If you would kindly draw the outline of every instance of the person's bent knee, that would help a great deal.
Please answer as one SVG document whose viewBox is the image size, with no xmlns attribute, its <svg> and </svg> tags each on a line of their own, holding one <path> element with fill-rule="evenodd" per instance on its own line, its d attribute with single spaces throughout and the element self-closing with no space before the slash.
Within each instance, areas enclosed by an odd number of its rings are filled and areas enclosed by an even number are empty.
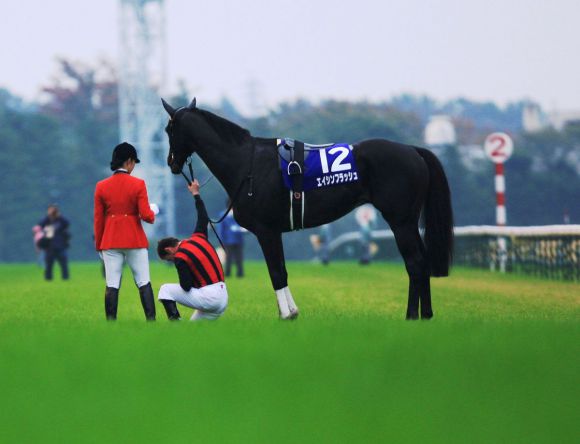
<svg viewBox="0 0 580 444">
<path fill-rule="evenodd" d="M 162 284 L 160 288 L 158 294 L 158 300 L 176 300 L 171 296 L 170 285 L 171 284 Z"/>
</svg>

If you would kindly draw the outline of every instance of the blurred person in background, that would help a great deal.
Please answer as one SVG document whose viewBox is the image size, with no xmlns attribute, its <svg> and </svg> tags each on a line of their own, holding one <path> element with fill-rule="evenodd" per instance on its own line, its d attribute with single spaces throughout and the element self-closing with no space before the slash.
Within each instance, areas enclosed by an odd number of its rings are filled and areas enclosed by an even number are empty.
<svg viewBox="0 0 580 444">
<path fill-rule="evenodd" d="M 124 261 L 128 263 L 139 291 L 142 306 L 147 320 L 154 321 L 156 315 L 153 290 L 150 281 L 148 253 L 148 241 L 140 220 L 153 224 L 159 208 L 154 204 L 149 204 L 145 181 L 131 176 L 136 164 L 140 162 L 135 148 L 130 144 L 123 142 L 114 148 L 110 167 L 113 172 L 112 176 L 97 183 L 94 198 L 94 226 L 95 246 L 104 263 L 106 283 L 105 298 L 105 312 L 107 320 L 115 320 L 117 316 L 118 298 Z"/>
<path fill-rule="evenodd" d="M 376 221 L 376 211 L 372 205 L 366 204 L 357 208 L 355 212 L 355 218 L 360 228 L 360 244 L 361 252 L 359 262 L 359 264 L 364 265 L 370 264 L 372 256 L 372 232 L 375 227 Z"/>
<path fill-rule="evenodd" d="M 319 253 L 319 257 L 323 265 L 328 265 L 330 261 L 330 250 L 329 246 L 332 236 L 331 228 L 330 224 L 325 224 L 320 227 L 320 232 L 319 236 L 320 242 Z"/>
<path fill-rule="evenodd" d="M 328 265 L 330 261 L 330 253 L 329 244 L 331 240 L 331 229 L 330 224 L 325 224 L 320 226 L 319 233 L 310 235 L 309 239 L 313 249 L 316 255 L 316 260 L 320 262 L 324 265 Z"/>
<path fill-rule="evenodd" d="M 220 226 L 220 230 L 219 235 L 225 248 L 226 257 L 225 262 L 225 276 L 229 277 L 231 274 L 232 263 L 236 265 L 236 276 L 240 278 L 244 276 L 243 263 L 243 251 L 244 243 L 243 234 L 248 231 L 244 229 L 234 220 L 233 211 L 230 209 L 230 210 Z M 228 199 L 226 203 L 226 208 L 230 207 L 231 201 Z"/>
<path fill-rule="evenodd" d="M 61 270 L 61 276 L 64 281 L 69 279 L 68 259 L 66 250 L 69 246 L 70 235 L 68 229 L 69 225 L 69 221 L 62 216 L 56 204 L 50 204 L 47 210 L 47 216 L 41 220 L 38 224 L 42 231 L 42 235 L 37 241 L 37 246 L 44 251 L 45 266 L 44 275 L 45 280 L 50 281 L 53 279 L 53 267 L 55 260 L 59 263 Z"/>
</svg>

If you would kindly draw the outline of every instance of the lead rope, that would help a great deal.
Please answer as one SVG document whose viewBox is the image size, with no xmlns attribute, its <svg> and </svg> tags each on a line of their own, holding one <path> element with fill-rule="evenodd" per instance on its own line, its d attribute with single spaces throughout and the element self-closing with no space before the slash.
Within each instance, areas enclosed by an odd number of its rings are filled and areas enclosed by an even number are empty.
<svg viewBox="0 0 580 444">
<path fill-rule="evenodd" d="M 190 186 L 194 180 L 194 175 L 192 165 L 191 156 L 186 161 L 188 165 L 191 178 L 192 179 L 188 178 L 186 174 L 181 169 L 181 173 L 187 182 L 188 186 Z M 214 222 L 208 217 L 209 222 L 212 229 L 221 246 L 224 251 L 226 250 L 224 245 L 214 226 Z M 215 223 L 221 222 L 225 217 L 229 211 L 229 208 L 220 221 Z M 204 183 L 204 185 L 208 183 L 211 178 Z"/>
<path fill-rule="evenodd" d="M 222 216 L 222 217 L 215 221 L 208 217 L 209 223 L 221 246 L 225 252 L 225 247 L 214 226 L 214 224 L 220 224 L 231 210 L 240 192 L 245 181 L 248 180 L 250 184 L 248 194 L 249 198 L 253 196 L 253 177 L 252 173 L 255 148 L 255 144 L 252 144 L 252 151 L 250 167 L 250 171 L 247 177 L 243 179 L 233 197 L 229 206 Z M 186 159 L 191 179 L 187 177 L 182 168 L 181 172 L 189 187 L 194 179 L 194 175 L 193 170 L 191 156 Z M 204 186 L 214 177 L 212 176 L 199 187 Z"/>
</svg>

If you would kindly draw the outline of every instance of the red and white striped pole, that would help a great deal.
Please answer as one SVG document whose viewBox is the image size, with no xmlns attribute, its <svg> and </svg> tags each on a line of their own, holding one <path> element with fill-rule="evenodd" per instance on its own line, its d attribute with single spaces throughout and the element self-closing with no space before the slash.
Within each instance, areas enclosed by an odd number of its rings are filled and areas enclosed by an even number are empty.
<svg viewBox="0 0 580 444">
<path fill-rule="evenodd" d="M 507 134 L 499 132 L 490 134 L 486 139 L 484 145 L 485 153 L 495 164 L 495 181 L 496 203 L 496 222 L 497 226 L 505 226 L 507 222 L 507 216 L 505 194 L 506 187 L 505 184 L 504 163 L 511 155 L 513 151 L 513 141 Z M 499 268 L 501 272 L 505 272 L 507 260 L 507 245 L 505 237 L 498 237 L 498 245 L 497 250 L 499 261 Z"/>
<path fill-rule="evenodd" d="M 496 224 L 499 226 L 505 226 L 507 219 L 506 207 L 505 198 L 505 186 L 504 163 L 495 163 L 495 181 L 496 203 Z"/>
</svg>

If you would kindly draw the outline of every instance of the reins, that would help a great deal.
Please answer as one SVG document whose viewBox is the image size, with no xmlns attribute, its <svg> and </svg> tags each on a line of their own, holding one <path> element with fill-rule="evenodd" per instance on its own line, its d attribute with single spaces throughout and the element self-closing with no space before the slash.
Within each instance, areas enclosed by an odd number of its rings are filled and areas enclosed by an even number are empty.
<svg viewBox="0 0 580 444">
<path fill-rule="evenodd" d="M 225 247 L 214 226 L 214 224 L 219 224 L 224 220 L 233 207 L 245 182 L 249 180 L 249 186 L 248 197 L 253 197 L 253 177 L 252 173 L 255 148 L 255 144 L 252 144 L 252 150 L 249 173 L 240 183 L 228 207 L 222 216 L 217 220 L 213 220 L 208 217 L 210 225 L 220 244 L 225 252 Z M 191 156 L 189 156 L 186 161 L 190 173 L 191 179 L 185 174 L 182 167 L 181 173 L 189 187 L 195 178 L 192 165 Z M 200 188 L 206 185 L 214 176 L 212 174 L 200 187 Z"/>
</svg>

